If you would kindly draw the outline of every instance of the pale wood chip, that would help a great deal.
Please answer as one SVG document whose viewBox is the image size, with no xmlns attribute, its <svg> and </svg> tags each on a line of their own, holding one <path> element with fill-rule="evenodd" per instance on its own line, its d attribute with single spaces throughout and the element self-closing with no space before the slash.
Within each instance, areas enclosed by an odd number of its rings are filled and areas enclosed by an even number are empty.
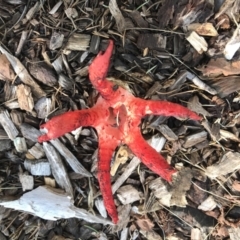
<svg viewBox="0 0 240 240">
<path fill-rule="evenodd" d="M 211 166 L 207 167 L 205 173 L 209 178 L 214 179 L 218 177 L 226 175 L 240 169 L 240 153 L 236 152 L 227 152 L 218 163 L 214 164 Z"/>
<path fill-rule="evenodd" d="M 126 26 L 126 22 L 117 4 L 117 1 L 115 0 L 110 0 L 109 3 L 109 9 L 113 17 L 115 18 L 118 30 L 120 31 L 118 32 L 123 32 L 125 30 Z"/>
<path fill-rule="evenodd" d="M 187 29 L 190 31 L 194 31 L 200 35 L 203 36 L 211 36 L 215 37 L 218 36 L 218 32 L 217 31 L 213 25 L 214 24 L 210 23 L 206 22 L 208 23 L 201 23 L 203 24 L 197 23 L 193 23 L 187 26 Z"/>
<path fill-rule="evenodd" d="M 214 199 L 213 196 L 210 195 L 210 196 L 199 205 L 198 208 L 199 209 L 203 211 L 211 211 L 218 206 L 217 205 L 217 204 Z"/>
<path fill-rule="evenodd" d="M 117 194 L 117 196 L 121 203 L 125 205 L 131 203 L 132 203 L 141 199 L 140 192 L 135 188 L 131 185 L 125 185 L 118 189 Z"/>
<path fill-rule="evenodd" d="M 20 109 L 25 110 L 29 112 L 31 112 L 34 106 L 34 103 L 32 95 L 31 88 L 23 84 L 21 84 L 17 86 L 17 96 Z"/>
<path fill-rule="evenodd" d="M 20 153 L 27 152 L 27 147 L 25 139 L 26 138 L 16 137 L 13 142 L 14 142 L 14 145 L 17 151 L 18 152 Z"/>
<path fill-rule="evenodd" d="M 195 31 L 192 31 L 186 38 L 198 53 L 201 54 L 204 52 L 206 52 L 208 48 L 208 45 L 205 39 L 197 34 Z"/>
<path fill-rule="evenodd" d="M 66 48 L 68 50 L 85 51 L 86 51 L 89 46 L 91 36 L 87 34 L 79 34 L 75 33 L 73 34 L 72 34 L 67 43 Z"/>
<path fill-rule="evenodd" d="M 45 153 L 41 144 L 37 143 L 33 146 L 33 147 L 28 150 L 31 155 L 35 157 L 34 158 L 38 159 L 42 158 L 45 154 Z"/>
<path fill-rule="evenodd" d="M 46 159 L 32 160 L 27 160 L 27 158 L 24 162 L 24 166 L 32 175 L 37 176 L 47 176 L 51 175 L 51 171 L 50 164 Z"/>
<path fill-rule="evenodd" d="M 24 138 L 28 139 L 34 142 L 38 142 L 38 137 L 41 136 L 41 132 L 37 129 L 28 124 L 25 123 L 21 124 L 20 129 L 20 130 Z"/>
<path fill-rule="evenodd" d="M 153 230 L 149 231 L 140 230 L 140 233 L 145 237 L 146 237 L 147 240 L 162 240 L 162 238 L 158 233 Z"/>
<path fill-rule="evenodd" d="M 13 140 L 17 137 L 19 133 L 17 129 L 10 118 L 8 112 L 5 110 L 0 110 L 0 123 L 4 129 L 10 139 Z"/>
<path fill-rule="evenodd" d="M 21 183 L 23 191 L 30 190 L 32 190 L 34 186 L 34 181 L 33 176 L 29 175 L 26 173 L 20 173 L 19 175 L 19 179 Z"/>
<path fill-rule="evenodd" d="M 153 181 L 149 182 L 149 187 L 153 192 L 154 196 L 159 199 L 160 203 L 164 205 L 165 206 L 170 207 L 170 201 L 172 194 L 169 188 L 169 186 L 163 179 L 159 177 L 159 178 L 154 179 Z"/>
</svg>

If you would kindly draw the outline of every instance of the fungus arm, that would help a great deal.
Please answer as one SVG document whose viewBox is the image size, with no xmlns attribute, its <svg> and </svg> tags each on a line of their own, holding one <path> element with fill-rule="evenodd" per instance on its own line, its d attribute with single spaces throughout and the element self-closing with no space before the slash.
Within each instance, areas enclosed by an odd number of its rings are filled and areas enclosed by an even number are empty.
<svg viewBox="0 0 240 240">
<path fill-rule="evenodd" d="M 137 111 L 143 116 L 149 114 L 157 115 L 170 116 L 178 117 L 183 118 L 187 118 L 195 120 L 201 120 L 201 117 L 199 116 L 194 112 L 185 107 L 184 107 L 179 104 L 163 101 L 146 100 L 138 98 L 135 104 L 137 104 L 139 107 Z"/>
<path fill-rule="evenodd" d="M 154 149 L 148 144 L 142 136 L 140 131 L 133 131 L 131 135 L 133 136 L 131 141 L 127 143 L 127 144 L 133 153 L 135 155 L 140 159 L 143 164 L 144 164 L 155 173 L 162 177 L 164 179 L 170 182 L 172 178 L 172 174 L 176 172 L 176 170 L 172 168 L 162 156 Z"/>
<path fill-rule="evenodd" d="M 106 78 L 110 63 L 110 59 L 112 54 L 114 44 L 112 40 L 110 40 L 107 48 L 105 52 L 104 53 L 100 52 L 93 61 L 89 67 L 89 78 L 93 86 L 96 88 L 103 98 L 107 100 L 112 98 L 114 95 L 116 91 L 114 84 L 105 79 Z"/>
<path fill-rule="evenodd" d="M 111 159 L 114 151 L 118 144 L 114 139 L 110 139 L 110 137 L 106 138 L 102 138 L 100 134 L 99 137 L 99 144 L 98 159 L 99 157 L 98 164 L 98 178 L 100 189 L 106 209 L 113 222 L 116 223 L 118 222 L 118 215 L 114 202 L 112 191 L 110 173 L 110 169 Z"/>
<path fill-rule="evenodd" d="M 86 110 L 80 110 L 67 112 L 63 114 L 54 117 L 50 120 L 44 124 L 43 123 L 40 127 L 41 129 L 45 128 L 47 131 L 47 133 L 39 137 L 38 140 L 40 143 L 46 141 L 47 141 L 58 138 L 68 132 L 70 132 L 81 126 L 94 126 L 98 120 L 99 118 L 100 113 L 95 109 L 88 109 Z"/>
</svg>

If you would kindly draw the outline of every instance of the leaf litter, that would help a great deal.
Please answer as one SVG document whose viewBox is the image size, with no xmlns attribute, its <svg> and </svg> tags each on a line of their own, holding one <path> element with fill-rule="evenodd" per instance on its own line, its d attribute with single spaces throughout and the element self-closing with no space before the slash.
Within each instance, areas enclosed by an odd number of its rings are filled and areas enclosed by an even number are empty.
<svg viewBox="0 0 240 240">
<path fill-rule="evenodd" d="M 1 208 L 1 229 L 0 234 L 11 239 L 44 239 L 47 235 L 50 240 L 58 237 L 64 239 L 218 239 L 224 238 L 238 239 L 239 216 L 239 89 L 239 32 L 238 21 L 239 1 L 201 1 L 128 1 L 124 3 L 115 1 L 106 2 L 94 1 L 67 3 L 42 2 L 32 1 L 28 4 L 24 1 L 2 0 L 0 6 L 1 19 L 0 24 L 1 43 L 0 68 L 0 151 L 2 172 L 1 177 L 1 205 L 9 203 L 10 209 L 22 210 L 20 214 L 7 208 Z M 112 226 L 105 213 L 88 204 L 102 199 L 96 179 L 96 171 L 91 171 L 95 152 L 98 147 L 98 138 L 93 128 L 86 134 L 82 128 L 75 139 L 73 134 L 67 134 L 44 148 L 37 142 L 39 125 L 45 120 L 70 110 L 89 108 L 94 105 L 97 93 L 89 83 L 87 72 L 89 64 L 99 51 L 105 49 L 108 39 L 114 39 L 116 45 L 110 68 L 109 77 L 114 77 L 116 83 L 131 91 L 134 95 L 143 98 L 176 102 L 186 106 L 200 114 L 205 120 L 201 123 L 196 123 L 158 116 L 148 116 L 142 120 L 141 129 L 144 136 L 178 171 L 175 177 L 176 181 L 170 184 L 159 178 L 144 166 L 123 145 L 113 156 L 113 162 L 112 187 L 121 222 L 117 226 L 106 228 L 104 224 Z M 71 202 L 65 207 L 57 209 L 54 214 L 60 213 L 59 222 L 53 221 L 50 217 L 45 220 L 36 217 L 36 210 L 29 214 L 24 211 L 31 205 L 31 194 L 41 186 L 40 197 L 52 180 L 56 180 L 54 191 L 62 187 L 72 198 Z M 48 180 L 36 164 L 45 168 L 46 162 L 50 162 L 52 174 Z M 54 205 L 61 197 L 51 200 L 38 198 L 40 206 L 46 212 L 45 203 Z M 62 220 L 69 207 L 79 219 Z M 34 188 L 23 185 L 23 178 L 34 180 Z M 22 196 L 27 199 L 24 209 L 16 208 Z M 59 166 L 59 173 L 56 169 L 55 160 Z M 77 214 L 82 209 L 86 215 Z M 24 167 L 28 161 L 28 167 Z"/>
</svg>

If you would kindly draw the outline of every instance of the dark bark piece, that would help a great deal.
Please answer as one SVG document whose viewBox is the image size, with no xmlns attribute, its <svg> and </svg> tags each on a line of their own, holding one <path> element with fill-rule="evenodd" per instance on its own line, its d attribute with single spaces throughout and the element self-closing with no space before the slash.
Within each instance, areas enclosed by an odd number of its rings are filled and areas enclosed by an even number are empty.
<svg viewBox="0 0 240 240">
<path fill-rule="evenodd" d="M 212 87 L 217 90 L 218 94 L 221 98 L 223 98 L 227 96 L 232 93 L 240 90 L 240 77 L 238 76 L 230 76 L 226 77 L 222 77 L 213 79 L 208 81 L 207 84 L 208 84 Z"/>
<path fill-rule="evenodd" d="M 157 14 L 158 15 L 159 27 L 159 28 L 163 28 L 167 26 L 173 17 L 173 14 L 175 10 L 175 7 L 178 2 L 178 0 L 165 0 L 165 1 L 162 6 L 159 10 Z"/>
<path fill-rule="evenodd" d="M 54 72 L 46 63 L 37 63 L 33 64 L 30 64 L 29 67 L 29 71 L 32 76 L 39 81 L 49 86 L 54 86 L 57 82 L 56 74 Z"/>
<path fill-rule="evenodd" d="M 90 45 L 89 52 L 96 54 L 99 52 L 100 38 L 99 36 L 95 35 L 93 35 L 91 39 Z"/>
<path fill-rule="evenodd" d="M 148 22 L 144 20 L 139 11 L 132 11 L 134 12 L 130 12 L 129 15 L 131 17 L 138 27 L 143 28 L 147 28 L 148 26 Z"/>
<path fill-rule="evenodd" d="M 160 34 L 140 34 L 137 41 L 137 46 L 141 49 L 147 48 L 152 49 L 165 49 L 166 47 L 166 37 L 165 37 Z"/>
</svg>

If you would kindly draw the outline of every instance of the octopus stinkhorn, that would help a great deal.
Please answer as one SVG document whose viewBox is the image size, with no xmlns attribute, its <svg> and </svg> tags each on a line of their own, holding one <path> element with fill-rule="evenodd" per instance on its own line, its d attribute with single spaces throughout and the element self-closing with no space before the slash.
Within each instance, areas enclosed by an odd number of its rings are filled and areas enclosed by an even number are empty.
<svg viewBox="0 0 240 240">
<path fill-rule="evenodd" d="M 37 141 L 42 142 L 57 138 L 68 132 L 72 131 L 81 126 L 90 126 L 95 128 L 98 134 L 99 143 L 98 162 L 98 180 L 104 203 L 107 211 L 114 223 L 118 223 L 118 216 L 113 197 L 111 188 L 110 173 L 110 164 L 112 155 L 119 144 L 126 144 L 131 150 L 147 167 L 167 181 L 171 181 L 172 174 L 177 170 L 172 168 L 162 156 L 146 142 L 141 133 L 140 129 L 141 119 L 146 115 L 152 114 L 157 115 L 172 116 L 184 118 L 189 118 L 195 120 L 200 120 L 200 117 L 195 113 L 181 105 L 165 101 L 144 100 L 136 97 L 126 90 L 107 80 L 106 78 L 114 45 L 111 39 L 105 53 L 100 52 L 90 65 L 89 70 L 89 78 L 92 84 L 100 95 L 96 103 L 92 108 L 88 109 L 67 112 L 61 115 L 54 117 L 46 123 L 40 126 L 40 128 L 45 128 L 47 133 L 39 137 Z"/>
</svg>

